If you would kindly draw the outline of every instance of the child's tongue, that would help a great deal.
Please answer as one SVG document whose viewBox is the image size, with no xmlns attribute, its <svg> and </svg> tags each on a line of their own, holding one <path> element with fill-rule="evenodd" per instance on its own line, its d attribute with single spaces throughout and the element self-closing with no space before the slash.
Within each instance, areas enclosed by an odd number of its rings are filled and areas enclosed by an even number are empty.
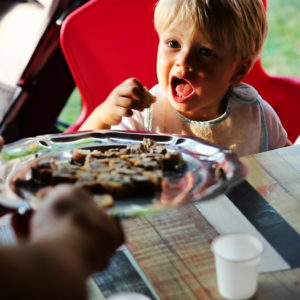
<svg viewBox="0 0 300 300">
<path fill-rule="evenodd" d="M 193 92 L 193 88 L 191 87 L 189 83 L 184 80 L 180 79 L 178 79 L 178 81 L 176 85 L 175 90 L 178 96 L 183 97 L 185 97 L 189 95 Z"/>
</svg>

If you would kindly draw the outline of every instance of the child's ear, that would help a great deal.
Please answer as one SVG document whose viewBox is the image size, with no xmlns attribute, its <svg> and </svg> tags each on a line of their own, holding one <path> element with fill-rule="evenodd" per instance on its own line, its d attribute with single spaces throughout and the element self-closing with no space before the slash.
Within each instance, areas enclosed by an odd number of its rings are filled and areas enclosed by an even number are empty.
<svg viewBox="0 0 300 300">
<path fill-rule="evenodd" d="M 244 78 L 248 72 L 252 64 L 252 59 L 250 58 L 246 58 L 248 59 L 244 59 L 240 60 L 236 67 L 235 72 L 230 80 L 230 84 L 232 85 L 236 85 L 240 83 Z"/>
</svg>

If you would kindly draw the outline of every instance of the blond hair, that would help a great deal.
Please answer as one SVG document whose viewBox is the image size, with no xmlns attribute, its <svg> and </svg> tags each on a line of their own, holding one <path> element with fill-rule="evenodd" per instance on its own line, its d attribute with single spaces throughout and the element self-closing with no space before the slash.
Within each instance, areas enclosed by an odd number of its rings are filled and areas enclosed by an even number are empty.
<svg viewBox="0 0 300 300">
<path fill-rule="evenodd" d="M 165 30 L 171 25 L 176 25 L 188 19 L 192 20 L 195 27 L 191 29 L 195 31 L 199 30 L 211 40 L 216 45 L 230 49 L 235 57 L 239 59 L 250 58 L 254 61 L 260 53 L 267 34 L 267 26 L 266 15 L 262 0 L 159 0 L 156 6 L 155 13 L 155 27 L 158 33 Z"/>
</svg>

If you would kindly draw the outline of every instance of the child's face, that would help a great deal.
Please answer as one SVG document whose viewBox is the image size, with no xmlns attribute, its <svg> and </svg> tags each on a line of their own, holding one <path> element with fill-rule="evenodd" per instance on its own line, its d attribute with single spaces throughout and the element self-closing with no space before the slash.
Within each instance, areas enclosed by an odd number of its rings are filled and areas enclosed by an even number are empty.
<svg viewBox="0 0 300 300">
<path fill-rule="evenodd" d="M 237 75 L 240 71 L 237 63 L 229 51 L 220 47 L 216 47 L 200 32 L 191 33 L 192 23 L 188 21 L 186 22 L 169 26 L 165 31 L 159 32 L 160 42 L 159 42 L 157 62 L 157 74 L 160 85 L 165 95 L 173 107 L 182 114 L 191 119 L 201 121 L 214 119 L 224 112 L 224 105 L 222 105 L 222 100 L 230 85 L 238 83 Z"/>
</svg>

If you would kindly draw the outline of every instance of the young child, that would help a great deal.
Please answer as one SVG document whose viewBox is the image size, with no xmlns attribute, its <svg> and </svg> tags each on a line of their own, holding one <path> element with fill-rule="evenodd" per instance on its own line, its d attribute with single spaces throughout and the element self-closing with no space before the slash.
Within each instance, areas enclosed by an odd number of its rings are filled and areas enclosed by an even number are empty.
<svg viewBox="0 0 300 300">
<path fill-rule="evenodd" d="M 290 145 L 287 134 L 275 112 L 268 103 L 263 100 L 254 88 L 241 82 L 259 55 L 267 33 L 267 25 L 265 11 L 262 0 L 159 0 L 155 10 L 155 27 L 159 37 L 157 64 L 158 85 L 151 89 L 151 95 L 137 79 L 131 78 L 116 87 L 104 102 L 96 108 L 79 130 L 112 129 L 146 131 L 199 137 L 215 144 L 229 148 L 241 155 L 246 155 Z"/>
</svg>

